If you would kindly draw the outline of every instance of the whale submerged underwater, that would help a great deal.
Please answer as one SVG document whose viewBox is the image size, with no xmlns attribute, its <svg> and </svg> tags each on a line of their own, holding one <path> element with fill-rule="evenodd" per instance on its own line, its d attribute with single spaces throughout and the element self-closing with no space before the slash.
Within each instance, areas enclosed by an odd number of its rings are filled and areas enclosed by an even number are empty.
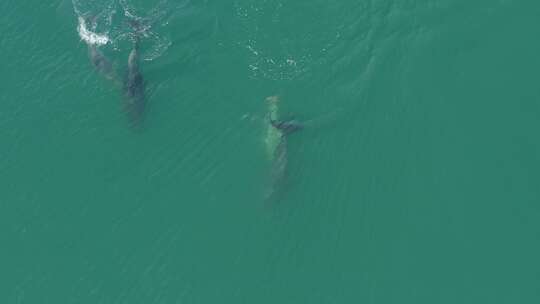
<svg viewBox="0 0 540 304">
<path fill-rule="evenodd" d="M 264 138 L 264 142 L 267 158 L 270 164 L 269 175 L 269 181 L 263 197 L 265 201 L 276 200 L 280 198 L 285 187 L 287 170 L 288 156 L 288 140 L 290 135 L 295 132 L 307 128 L 316 128 L 324 126 L 336 120 L 342 111 L 341 107 L 334 109 L 329 112 L 308 120 L 300 121 L 293 118 L 281 119 L 279 111 L 280 97 L 277 95 L 266 97 L 267 111 L 265 125 L 266 130 Z"/>
<path fill-rule="evenodd" d="M 283 183 L 285 179 L 287 164 L 287 138 L 290 134 L 303 128 L 304 125 L 295 120 L 281 120 L 279 116 L 279 102 L 280 100 L 278 96 L 271 96 L 266 98 L 266 100 L 268 106 L 267 127 L 265 139 L 265 143 L 267 156 L 270 162 L 270 169 L 269 184 L 265 194 L 265 200 L 269 200 L 278 196 L 280 191 L 283 187 Z"/>
<path fill-rule="evenodd" d="M 87 46 L 90 61 L 98 73 L 113 83 L 122 90 L 123 102 L 123 107 L 128 119 L 131 130 L 140 129 L 144 117 L 146 101 L 145 94 L 145 82 L 140 68 L 141 56 L 141 39 L 147 38 L 146 32 L 149 28 L 142 19 L 127 14 L 130 32 L 124 35 L 130 38 L 132 42 L 132 47 L 129 53 L 124 71 L 119 73 L 114 63 L 105 56 L 102 47 L 112 42 L 107 35 L 93 32 L 96 28 L 95 20 L 79 17 L 78 33 Z M 280 117 L 279 109 L 280 98 L 277 94 L 264 99 L 267 113 L 264 122 L 265 131 L 264 138 L 264 144 L 269 165 L 267 186 L 264 191 L 264 201 L 274 201 L 279 199 L 283 193 L 286 185 L 287 166 L 288 160 L 288 141 L 291 134 L 308 127 L 311 129 L 315 122 L 319 123 L 323 119 L 335 114 L 335 110 L 318 118 L 300 122 L 294 119 L 284 119 Z"/>
<path fill-rule="evenodd" d="M 100 46 L 107 44 L 110 40 L 107 36 L 95 33 L 88 29 L 86 20 L 82 17 L 79 17 L 79 22 L 78 31 L 81 38 L 87 44 L 90 61 L 97 71 L 106 78 L 112 81 L 121 87 L 124 101 L 123 104 L 124 110 L 127 114 L 129 121 L 130 127 L 137 128 L 141 126 L 145 107 L 145 83 L 140 68 L 140 37 L 144 33 L 141 33 L 136 20 L 129 23 L 132 27 L 133 32 L 132 36 L 133 46 L 127 61 L 127 70 L 124 77 L 119 77 L 117 72 L 114 66 L 111 62 L 103 53 L 100 49 Z"/>
</svg>

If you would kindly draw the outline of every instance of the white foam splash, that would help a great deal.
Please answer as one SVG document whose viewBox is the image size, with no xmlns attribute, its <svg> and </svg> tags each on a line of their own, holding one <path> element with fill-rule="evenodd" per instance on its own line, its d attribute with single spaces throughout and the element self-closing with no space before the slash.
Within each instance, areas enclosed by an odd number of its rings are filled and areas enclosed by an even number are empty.
<svg viewBox="0 0 540 304">
<path fill-rule="evenodd" d="M 79 24 L 77 28 L 80 38 L 89 44 L 102 45 L 103 45 L 107 44 L 110 40 L 108 36 L 104 34 L 99 34 L 91 31 L 86 27 L 86 23 L 84 18 L 79 16 L 78 21 L 79 19 Z"/>
</svg>

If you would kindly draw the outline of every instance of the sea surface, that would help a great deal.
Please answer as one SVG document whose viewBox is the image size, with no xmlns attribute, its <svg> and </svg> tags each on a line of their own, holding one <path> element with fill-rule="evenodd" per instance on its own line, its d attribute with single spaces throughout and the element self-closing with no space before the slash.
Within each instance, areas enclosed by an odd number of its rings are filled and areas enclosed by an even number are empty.
<svg viewBox="0 0 540 304">
<path fill-rule="evenodd" d="M 127 303 L 247 303 L 251 304 L 326 303 L 417 303 L 540 303 L 540 1 L 483 0 L 344 0 L 340 1 L 304 0 L 62 0 L 40 1 L 1 0 L 0 13 L 0 303 Z M 136 129 L 130 126 L 122 84 L 135 39 L 139 40 L 140 71 L 144 81 L 144 118 Z M 280 119 L 294 119 L 305 126 L 302 130 L 286 135 L 286 154 L 278 161 L 268 158 L 268 100 L 278 99 Z M 88 53 L 93 46 L 111 63 L 119 78 L 109 79 L 93 66 Z"/>
</svg>

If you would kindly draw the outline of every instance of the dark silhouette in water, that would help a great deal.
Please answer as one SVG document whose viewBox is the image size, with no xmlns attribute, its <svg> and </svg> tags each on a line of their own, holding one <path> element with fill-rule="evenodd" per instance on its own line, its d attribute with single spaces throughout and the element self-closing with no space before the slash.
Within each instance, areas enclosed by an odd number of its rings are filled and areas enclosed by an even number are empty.
<svg viewBox="0 0 540 304">
<path fill-rule="evenodd" d="M 112 64 L 103 54 L 96 45 L 92 44 L 88 44 L 89 57 L 92 63 L 96 70 L 110 80 L 115 80 L 117 77 Z"/>
<path fill-rule="evenodd" d="M 270 119 L 270 122 L 273 127 L 281 131 L 282 131 L 282 136 L 292 133 L 303 128 L 303 124 L 293 119 L 292 120 L 284 121 L 274 120 Z"/>
<path fill-rule="evenodd" d="M 138 37 L 135 37 L 135 40 L 133 48 L 128 57 L 128 68 L 126 78 L 124 82 L 125 105 L 125 110 L 127 113 L 132 127 L 137 127 L 141 124 L 143 117 L 145 105 L 144 80 L 139 68 L 140 55 L 139 54 L 139 44 Z"/>
<path fill-rule="evenodd" d="M 97 41 L 95 42 L 85 39 L 85 41 L 87 44 L 89 57 L 92 64 L 98 72 L 108 79 L 116 81 L 117 77 L 113 65 L 101 51 L 98 46 L 107 42 Z M 87 35 L 89 31 L 86 27 L 89 20 L 90 28 L 93 28 L 96 26 L 96 22 L 97 16 L 93 16 L 95 17 L 87 18 L 79 17 L 79 31 L 84 31 Z"/>
<path fill-rule="evenodd" d="M 97 45 L 91 43 L 87 43 L 91 63 L 99 73 L 122 88 L 124 100 L 123 106 L 128 116 L 130 127 L 138 128 L 142 123 L 145 106 L 145 98 L 144 81 L 139 67 L 140 55 L 139 44 L 140 36 L 144 36 L 144 29 L 137 20 L 132 20 L 128 22 L 134 32 L 134 39 L 133 48 L 130 53 L 128 59 L 126 76 L 121 80 L 111 62 L 99 49 Z"/>
</svg>

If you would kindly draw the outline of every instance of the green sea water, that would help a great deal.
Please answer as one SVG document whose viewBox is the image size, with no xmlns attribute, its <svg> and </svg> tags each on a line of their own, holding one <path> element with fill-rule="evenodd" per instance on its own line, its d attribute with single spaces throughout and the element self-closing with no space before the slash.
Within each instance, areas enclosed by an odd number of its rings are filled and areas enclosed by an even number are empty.
<svg viewBox="0 0 540 304">
<path fill-rule="evenodd" d="M 100 0 L 2 1 L 0 8 L 0 303 L 437 303 L 540 303 L 540 22 L 539 1 L 481 0 L 402 1 L 382 0 L 307 1 L 259 0 Z M 140 132 L 132 130 L 122 109 L 122 89 L 100 75 L 89 61 L 87 46 L 77 33 L 78 14 L 111 13 L 121 16 L 126 5 L 139 16 L 150 16 L 155 22 L 141 44 L 141 70 L 145 81 L 146 107 Z M 268 202 L 263 199 L 272 165 L 265 151 L 267 96 L 280 96 L 280 116 L 315 122 L 287 138 L 287 164 L 278 199 Z M 101 48 L 119 71 L 125 71 L 130 50 L 129 27 L 121 20 L 97 27 L 115 39 Z"/>
</svg>

